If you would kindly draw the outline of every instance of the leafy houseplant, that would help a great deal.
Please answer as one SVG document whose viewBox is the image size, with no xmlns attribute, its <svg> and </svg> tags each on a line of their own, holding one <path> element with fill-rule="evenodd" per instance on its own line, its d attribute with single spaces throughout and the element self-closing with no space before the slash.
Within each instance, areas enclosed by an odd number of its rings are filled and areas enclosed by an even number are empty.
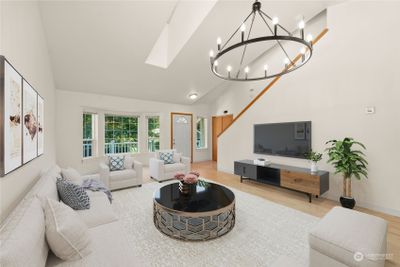
<svg viewBox="0 0 400 267">
<path fill-rule="evenodd" d="M 355 204 L 355 200 L 352 196 L 351 187 L 351 178 L 356 177 L 359 181 L 363 177 L 367 178 L 367 167 L 368 163 L 365 158 L 365 154 L 359 149 L 354 149 L 353 146 L 354 145 L 358 146 L 365 150 L 365 146 L 361 142 L 356 141 L 352 138 L 346 137 L 342 141 L 336 140 L 331 140 L 326 143 L 332 145 L 326 149 L 329 157 L 328 163 L 332 163 L 336 170 L 335 174 L 339 173 L 343 175 L 343 195 L 340 199 L 342 206 L 348 208 L 353 208 Z"/>
<path fill-rule="evenodd" d="M 316 173 L 318 171 L 317 162 L 321 160 L 322 158 L 322 154 L 311 150 L 310 152 L 305 154 L 306 159 L 310 160 L 311 162 L 311 173 Z"/>
</svg>

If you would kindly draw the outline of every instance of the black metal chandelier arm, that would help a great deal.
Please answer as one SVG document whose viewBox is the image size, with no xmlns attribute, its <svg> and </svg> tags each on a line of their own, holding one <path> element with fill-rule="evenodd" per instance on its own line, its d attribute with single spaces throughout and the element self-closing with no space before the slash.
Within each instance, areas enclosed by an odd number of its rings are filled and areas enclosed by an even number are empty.
<svg viewBox="0 0 400 267">
<path fill-rule="evenodd" d="M 244 47 L 241 58 L 239 68 L 236 75 L 236 78 L 238 78 L 243 63 L 244 57 L 247 49 L 247 45 L 248 44 L 244 45 Z M 251 32 L 254 22 L 256 14 L 256 12 L 252 12 L 253 14 L 253 15 L 251 23 L 246 40 L 247 41 L 248 41 L 250 36 Z"/>
<path fill-rule="evenodd" d="M 290 36 L 292 36 L 292 33 L 285 28 L 280 24 L 278 22 L 277 26 L 283 30 Z M 261 10 L 259 10 L 260 12 L 270 20 L 272 21 L 273 19 L 264 12 Z"/>
<path fill-rule="evenodd" d="M 276 41 L 285 55 L 290 61 L 292 64 L 292 66 L 296 64 L 292 61 L 292 60 L 290 56 L 288 54 L 279 40 L 276 40 Z M 265 23 L 269 30 L 270 30 L 271 34 L 275 34 L 274 33 L 270 26 L 269 25 L 261 12 L 260 10 L 259 12 L 260 16 Z"/>
<path fill-rule="evenodd" d="M 240 28 L 249 18 L 253 13 L 253 10 L 245 19 L 242 23 L 229 38 L 224 44 L 221 49 L 222 51 L 230 41 L 240 29 Z"/>
</svg>

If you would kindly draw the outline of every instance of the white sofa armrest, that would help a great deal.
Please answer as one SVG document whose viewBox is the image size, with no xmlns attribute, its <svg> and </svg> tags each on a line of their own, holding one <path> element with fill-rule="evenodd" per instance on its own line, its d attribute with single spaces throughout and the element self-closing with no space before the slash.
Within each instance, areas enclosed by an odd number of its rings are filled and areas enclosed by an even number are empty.
<svg viewBox="0 0 400 267">
<path fill-rule="evenodd" d="M 140 182 L 141 185 L 143 182 L 143 164 L 141 162 L 134 160 L 133 167 L 134 170 L 136 171 L 137 177 Z"/>
<path fill-rule="evenodd" d="M 182 162 L 185 166 L 185 172 L 188 173 L 191 169 L 191 159 L 188 157 L 182 156 L 181 159 L 181 164 Z"/>
<path fill-rule="evenodd" d="M 108 166 L 104 163 L 100 163 L 99 166 L 99 172 L 100 180 L 105 184 L 107 188 L 110 188 L 109 177 L 110 171 Z"/>
<path fill-rule="evenodd" d="M 163 179 L 164 174 L 163 169 L 164 165 L 164 161 L 156 158 L 150 158 L 149 163 L 149 169 L 150 177 L 159 180 Z"/>
</svg>

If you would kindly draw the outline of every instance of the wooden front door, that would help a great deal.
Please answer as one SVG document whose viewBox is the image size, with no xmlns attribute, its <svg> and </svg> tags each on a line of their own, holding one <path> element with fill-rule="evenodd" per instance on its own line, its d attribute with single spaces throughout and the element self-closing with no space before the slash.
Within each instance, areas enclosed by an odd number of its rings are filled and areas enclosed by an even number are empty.
<svg viewBox="0 0 400 267">
<path fill-rule="evenodd" d="M 230 114 L 229 115 L 219 116 L 213 116 L 212 119 L 212 159 L 213 161 L 217 161 L 218 141 L 218 135 L 224 131 L 231 124 L 233 120 L 233 116 L 234 115 Z"/>
</svg>

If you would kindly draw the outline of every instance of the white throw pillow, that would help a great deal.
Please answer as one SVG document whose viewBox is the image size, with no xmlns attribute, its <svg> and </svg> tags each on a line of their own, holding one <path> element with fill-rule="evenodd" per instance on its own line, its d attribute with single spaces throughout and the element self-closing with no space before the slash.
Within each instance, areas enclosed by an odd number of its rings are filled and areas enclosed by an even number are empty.
<svg viewBox="0 0 400 267">
<path fill-rule="evenodd" d="M 133 169 L 133 165 L 134 161 L 132 157 L 128 156 L 126 156 L 124 162 L 124 168 L 127 169 Z"/>
<path fill-rule="evenodd" d="M 176 153 L 176 151 L 173 155 L 173 161 L 176 163 L 180 163 L 181 161 L 181 157 L 182 153 Z"/>
<path fill-rule="evenodd" d="M 87 226 L 82 222 L 77 213 L 68 206 L 62 203 L 49 198 L 47 198 L 44 210 L 45 215 L 46 235 L 46 239 L 52 252 L 61 259 L 67 261 L 80 259 L 91 253 L 90 246 L 90 242 L 91 242 Z"/>
<path fill-rule="evenodd" d="M 82 177 L 75 169 L 71 168 L 66 168 L 68 169 L 62 169 L 61 171 L 63 178 L 64 178 L 78 185 L 82 185 L 83 181 Z"/>
</svg>

